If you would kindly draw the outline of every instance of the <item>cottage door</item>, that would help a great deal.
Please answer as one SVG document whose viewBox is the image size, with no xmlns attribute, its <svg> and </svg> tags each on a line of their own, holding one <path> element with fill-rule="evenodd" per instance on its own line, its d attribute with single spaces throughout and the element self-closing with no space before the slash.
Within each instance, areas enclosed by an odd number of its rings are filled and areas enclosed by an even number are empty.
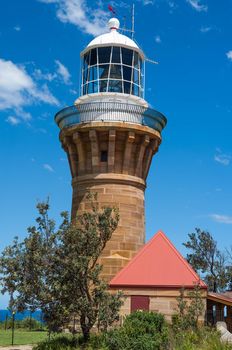
<svg viewBox="0 0 232 350">
<path fill-rule="evenodd" d="M 142 310 L 149 311 L 149 305 L 150 299 L 149 301 L 149 296 L 131 296 L 131 312 L 138 310 Z"/>
</svg>

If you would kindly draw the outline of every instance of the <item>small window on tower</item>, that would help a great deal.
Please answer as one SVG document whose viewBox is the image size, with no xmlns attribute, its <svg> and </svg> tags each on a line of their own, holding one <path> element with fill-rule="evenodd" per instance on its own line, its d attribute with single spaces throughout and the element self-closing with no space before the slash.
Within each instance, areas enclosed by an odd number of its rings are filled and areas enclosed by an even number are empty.
<svg viewBox="0 0 232 350">
<path fill-rule="evenodd" d="M 108 152 L 106 151 L 101 151 L 101 162 L 107 162 L 108 156 Z"/>
</svg>

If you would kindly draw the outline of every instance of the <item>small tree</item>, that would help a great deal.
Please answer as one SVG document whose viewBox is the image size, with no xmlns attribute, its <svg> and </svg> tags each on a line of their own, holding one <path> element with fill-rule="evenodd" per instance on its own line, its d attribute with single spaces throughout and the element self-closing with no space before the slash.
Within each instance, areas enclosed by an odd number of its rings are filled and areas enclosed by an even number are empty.
<svg viewBox="0 0 232 350">
<path fill-rule="evenodd" d="M 188 305 L 188 309 L 187 316 L 193 328 L 197 329 L 199 324 L 199 320 L 200 316 L 203 316 L 204 307 L 204 303 L 202 297 L 202 292 L 201 288 L 199 284 L 197 284 L 194 288 L 193 290 L 188 292 L 188 297 L 189 297 L 191 301 L 189 307 Z"/>
<path fill-rule="evenodd" d="M 217 247 L 217 243 L 209 232 L 200 230 L 199 228 L 196 228 L 196 232 L 189 234 L 189 240 L 183 244 L 187 249 L 191 250 L 191 254 L 187 254 L 187 260 L 198 273 L 200 272 L 204 274 L 203 277 L 208 286 L 209 290 L 216 292 L 225 288 L 229 282 L 230 278 L 229 269 L 225 256 Z"/>
<path fill-rule="evenodd" d="M 10 297 L 9 305 L 9 309 L 12 313 L 23 309 L 19 304 L 17 294 L 18 291 L 21 287 L 21 283 L 23 276 L 23 263 L 22 259 L 23 253 L 23 244 L 18 242 L 18 237 L 15 237 L 11 246 L 8 246 L 4 249 L 0 258 L 0 285 L 2 294 L 8 293 Z"/>
<path fill-rule="evenodd" d="M 119 316 L 118 312 L 123 303 L 122 300 L 123 295 L 120 291 L 115 295 L 108 295 L 105 301 L 101 304 L 99 308 L 98 321 L 98 329 L 102 330 L 102 331 L 106 332 L 109 326 L 113 324 L 113 322 L 117 321 L 119 320 Z"/>
<path fill-rule="evenodd" d="M 39 215 L 36 219 L 36 226 L 31 226 L 27 229 L 28 235 L 20 244 L 16 238 L 12 245 L 6 248 L 3 252 L 0 261 L 0 269 L 1 273 L 0 280 L 2 287 L 1 291 L 3 294 L 6 292 L 10 293 L 11 298 L 10 303 L 10 308 L 13 302 L 16 311 L 21 311 L 29 309 L 31 313 L 37 309 L 41 309 L 44 314 L 44 318 L 47 322 L 49 332 L 59 329 L 61 322 L 59 317 L 53 318 L 54 314 L 57 314 L 57 310 L 59 303 L 57 300 L 57 291 L 53 288 L 55 283 L 50 283 L 54 280 L 55 274 L 54 266 L 55 248 L 59 245 L 58 234 L 55 230 L 55 222 L 48 217 L 49 208 L 50 208 L 48 200 L 46 202 L 38 203 L 37 208 Z"/>
<path fill-rule="evenodd" d="M 66 216 L 59 233 L 60 244 L 56 252 L 57 261 L 55 265 L 59 267 L 58 275 L 58 288 L 61 292 L 61 297 L 62 303 L 70 313 L 79 316 L 80 323 L 85 341 L 89 338 L 90 330 L 97 321 L 100 327 L 106 329 L 118 316 L 119 309 L 122 304 L 121 299 L 121 293 L 117 293 L 112 296 L 107 290 L 107 286 L 101 278 L 100 275 L 102 267 L 99 265 L 98 260 L 107 242 L 111 237 L 118 224 L 119 218 L 118 210 L 115 208 L 106 207 L 100 210 L 96 201 L 96 197 L 89 195 L 88 198 L 91 203 L 92 210 L 79 215 L 75 221 L 71 223 Z M 113 312 L 108 312 L 110 307 Z"/>
<path fill-rule="evenodd" d="M 229 262 L 228 270 L 229 276 L 229 282 L 228 289 L 231 290 L 232 290 L 232 246 L 230 246 L 230 248 L 226 250 L 227 258 Z"/>
<path fill-rule="evenodd" d="M 105 329 L 117 319 L 119 309 L 122 304 L 120 292 L 112 296 L 107 290 L 107 286 L 101 278 L 101 265 L 99 265 L 98 260 L 107 242 L 111 237 L 118 224 L 119 214 L 117 209 L 107 207 L 100 209 L 97 204 L 97 197 L 89 194 L 88 198 L 92 204 L 92 210 L 85 212 L 71 223 L 67 212 L 61 212 L 62 223 L 57 231 L 55 227 L 55 222 L 48 217 L 49 205 L 48 201 L 37 205 L 39 215 L 36 221 L 37 225 L 29 227 L 27 238 L 20 244 L 16 238 L 12 246 L 8 247 L 3 251 L 0 262 L 2 293 L 9 292 L 11 297 L 10 306 L 21 310 L 28 309 L 32 311 L 38 308 L 42 310 L 50 332 L 57 331 L 70 320 L 71 315 L 78 316 L 85 341 L 89 338 L 90 330 L 98 320 L 99 327 Z"/>
<path fill-rule="evenodd" d="M 174 329 L 177 331 L 182 330 L 193 329 L 197 329 L 199 325 L 199 317 L 203 315 L 204 308 L 204 304 L 201 293 L 201 288 L 199 284 L 195 285 L 193 290 L 187 292 L 187 294 L 185 297 L 185 289 L 181 288 L 179 297 L 177 297 L 177 313 L 173 315 L 172 320 Z"/>
</svg>

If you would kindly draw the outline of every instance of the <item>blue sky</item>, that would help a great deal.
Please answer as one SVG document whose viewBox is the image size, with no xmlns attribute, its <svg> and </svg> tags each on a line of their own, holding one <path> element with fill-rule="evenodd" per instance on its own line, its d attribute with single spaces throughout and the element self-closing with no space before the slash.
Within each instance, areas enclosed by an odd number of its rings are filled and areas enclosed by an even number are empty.
<svg viewBox="0 0 232 350">
<path fill-rule="evenodd" d="M 222 249 L 231 245 L 232 211 L 232 48 L 231 0 L 199 0 L 135 0 L 135 38 L 148 57 L 158 61 L 159 65 L 146 64 L 146 85 L 145 98 L 155 108 L 167 116 L 168 124 L 163 133 L 163 141 L 158 154 L 154 157 L 147 182 L 146 199 L 146 236 L 148 240 L 159 228 L 163 230 L 184 255 L 182 244 L 195 227 L 210 230 Z M 36 202 L 50 197 L 51 215 L 58 220 L 60 211 L 71 209 L 71 189 L 69 169 L 65 154 L 61 148 L 58 138 L 59 131 L 53 120 L 56 111 L 72 104 L 79 94 L 80 52 L 94 36 L 106 31 L 106 24 L 110 14 L 107 7 L 110 3 L 115 9 L 120 21 L 126 15 L 126 25 L 130 27 L 130 7 L 133 1 L 43 0 L 2 0 L 0 6 L 0 155 L 0 206 L 1 210 L 0 231 L 0 251 L 17 235 L 23 239 L 26 234 L 26 228 L 34 222 Z M 6 306 L 7 298 L 0 296 L 0 308 Z"/>
</svg>

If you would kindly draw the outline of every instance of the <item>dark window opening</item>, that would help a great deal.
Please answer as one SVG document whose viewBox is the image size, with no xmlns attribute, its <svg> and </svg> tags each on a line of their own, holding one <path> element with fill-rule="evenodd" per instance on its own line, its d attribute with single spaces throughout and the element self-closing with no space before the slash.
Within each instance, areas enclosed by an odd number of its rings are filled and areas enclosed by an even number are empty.
<svg viewBox="0 0 232 350">
<path fill-rule="evenodd" d="M 106 151 L 101 151 L 101 162 L 107 162 L 108 156 L 108 152 Z"/>
</svg>

